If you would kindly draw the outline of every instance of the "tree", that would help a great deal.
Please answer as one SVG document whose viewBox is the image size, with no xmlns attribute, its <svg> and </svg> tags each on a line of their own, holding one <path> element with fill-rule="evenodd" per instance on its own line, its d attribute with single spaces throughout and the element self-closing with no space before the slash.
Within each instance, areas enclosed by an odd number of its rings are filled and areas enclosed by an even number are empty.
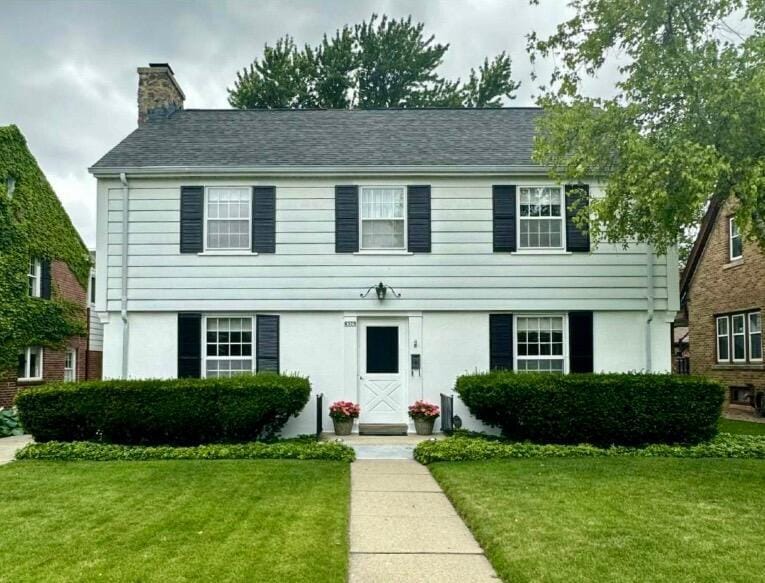
<svg viewBox="0 0 765 583">
<path fill-rule="evenodd" d="M 262 56 L 238 74 L 233 88 L 228 89 L 230 106 L 242 109 L 267 108 L 359 108 L 422 107 L 501 107 L 505 99 L 513 99 L 518 86 L 511 78 L 511 59 L 503 52 L 491 61 L 487 58 L 478 70 L 471 69 L 467 83 L 445 79 L 437 73 L 449 46 L 434 42 L 434 36 L 425 37 L 423 23 L 412 24 L 411 18 L 397 20 L 373 15 L 369 21 L 339 29 L 331 39 L 325 35 L 317 48 L 306 45 L 301 51 L 289 36 L 279 39 L 274 46 L 266 45 Z"/>
<path fill-rule="evenodd" d="M 592 202 L 590 212 L 583 208 L 577 219 L 615 243 L 633 239 L 652 244 L 661 252 L 699 221 L 711 199 L 733 202 L 738 226 L 745 235 L 765 246 L 765 19 L 764 0 L 570 0 L 575 16 L 559 25 L 555 33 L 543 40 L 531 33 L 527 43 L 531 58 L 554 58 L 557 64 L 539 101 L 548 111 L 539 124 L 534 156 L 538 162 L 550 167 L 552 175 L 562 181 L 577 181 L 587 176 L 601 177 L 605 184 L 605 197 Z M 596 76 L 616 53 L 620 77 L 612 98 L 594 98 L 583 95 L 583 78 Z M 744 33 L 731 28 L 727 20 L 736 20 Z"/>
</svg>

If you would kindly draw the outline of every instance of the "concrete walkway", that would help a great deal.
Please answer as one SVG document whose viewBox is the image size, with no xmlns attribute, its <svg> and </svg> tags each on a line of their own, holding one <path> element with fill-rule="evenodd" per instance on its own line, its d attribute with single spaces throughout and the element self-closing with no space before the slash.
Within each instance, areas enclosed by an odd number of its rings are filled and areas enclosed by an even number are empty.
<svg viewBox="0 0 765 583">
<path fill-rule="evenodd" d="M 22 435 L 20 436 L 15 436 L 3 438 L 0 438 L 0 465 L 7 463 L 14 460 L 15 453 L 24 446 L 32 441 L 32 435 Z"/>
<path fill-rule="evenodd" d="M 368 459 L 354 462 L 351 467 L 352 480 L 350 530 L 350 582 L 355 583 L 476 582 L 497 582 L 498 578 L 479 546 L 427 469 L 413 460 L 378 460 Z"/>
</svg>

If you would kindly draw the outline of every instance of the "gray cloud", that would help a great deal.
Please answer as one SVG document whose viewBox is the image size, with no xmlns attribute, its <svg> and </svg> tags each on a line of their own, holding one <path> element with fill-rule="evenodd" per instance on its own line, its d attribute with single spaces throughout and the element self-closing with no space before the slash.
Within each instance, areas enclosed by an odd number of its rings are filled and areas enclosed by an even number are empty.
<svg viewBox="0 0 765 583">
<path fill-rule="evenodd" d="M 317 42 L 325 32 L 331 33 L 340 26 L 360 22 L 374 12 L 398 17 L 410 14 L 441 42 L 451 43 L 442 72 L 451 77 L 464 76 L 486 57 L 507 50 L 514 60 L 514 78 L 523 82 L 515 105 L 532 105 L 534 86 L 529 78 L 531 67 L 525 51 L 525 35 L 533 29 L 544 35 L 568 14 L 563 0 L 550 0 L 541 7 L 529 6 L 527 0 L 493 0 L 395 1 L 341 0 L 321 2 L 264 0 L 259 2 L 225 1 L 80 1 L 4 0 L 0 22 L 0 76 L 4 88 L 0 95 L 0 125 L 15 123 L 26 136 L 32 150 L 87 244 L 95 246 L 95 182 L 85 169 L 132 130 L 136 123 L 136 67 L 151 62 L 170 62 L 187 96 L 187 108 L 227 107 L 226 91 L 239 71 L 261 53 L 264 43 L 272 43 L 283 34 L 291 34 L 299 44 Z M 595 84 L 596 91 L 608 91 L 609 79 Z"/>
</svg>

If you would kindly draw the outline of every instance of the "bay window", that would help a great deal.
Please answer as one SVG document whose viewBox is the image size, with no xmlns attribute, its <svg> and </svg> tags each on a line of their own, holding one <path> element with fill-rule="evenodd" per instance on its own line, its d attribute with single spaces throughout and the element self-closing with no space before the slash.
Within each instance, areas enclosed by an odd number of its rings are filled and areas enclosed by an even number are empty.
<svg viewBox="0 0 765 583">
<path fill-rule="evenodd" d="M 402 250 L 406 248 L 406 230 L 405 189 L 401 187 L 361 187 L 360 192 L 360 216 L 361 250 L 384 250 L 393 249 Z"/>
</svg>

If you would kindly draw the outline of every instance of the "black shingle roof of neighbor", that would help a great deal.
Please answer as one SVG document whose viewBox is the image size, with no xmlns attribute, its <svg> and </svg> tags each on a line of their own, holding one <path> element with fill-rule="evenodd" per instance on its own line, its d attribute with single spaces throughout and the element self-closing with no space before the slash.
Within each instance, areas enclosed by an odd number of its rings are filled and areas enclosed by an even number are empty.
<svg viewBox="0 0 765 583">
<path fill-rule="evenodd" d="M 130 134 L 93 166 L 93 170 L 108 168 L 193 167 L 248 168 L 290 166 L 314 167 L 395 166 L 530 166 L 534 123 L 541 113 L 539 108 L 502 108 L 498 109 L 398 109 L 374 110 L 180 110 L 165 118 L 151 120 Z"/>
</svg>

